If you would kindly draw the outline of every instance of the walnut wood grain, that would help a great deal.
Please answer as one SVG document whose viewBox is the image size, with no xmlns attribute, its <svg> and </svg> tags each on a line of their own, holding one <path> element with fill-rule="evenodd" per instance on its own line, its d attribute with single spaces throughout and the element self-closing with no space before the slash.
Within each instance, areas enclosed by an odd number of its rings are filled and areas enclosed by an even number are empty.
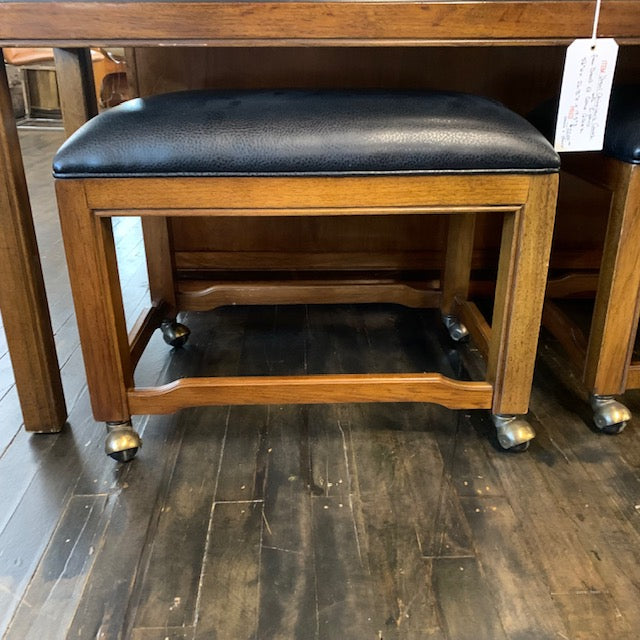
<svg viewBox="0 0 640 640">
<path fill-rule="evenodd" d="M 623 393 L 626 387 L 627 371 L 631 360 L 637 327 L 640 304 L 640 206 L 640 167 L 608 158 L 607 165 L 610 169 L 612 201 L 598 286 L 584 370 L 584 385 L 595 395 L 610 395 Z"/>
<path fill-rule="evenodd" d="M 495 414 L 527 414 L 543 304 L 555 212 L 558 175 L 531 177 L 531 189 L 527 203 L 519 213 L 505 216 L 494 308 L 487 369 L 488 380 L 494 384 L 494 400 L 492 409 Z"/>
<path fill-rule="evenodd" d="M 12 2 L 5 0 L 0 3 L 0 43 L 29 44 L 44 42 L 65 45 L 83 43 L 120 45 L 191 44 L 218 43 L 252 45 L 271 42 L 309 44 L 350 44 L 355 43 L 422 44 L 450 42 L 486 42 L 499 43 L 530 42 L 557 43 L 590 36 L 593 22 L 593 2 L 586 0 L 533 0 L 486 2 L 445 1 L 341 2 L 125 2 Z M 640 6 L 629 0 L 608 0 L 601 9 L 599 35 L 635 40 L 640 36 Z"/>
<path fill-rule="evenodd" d="M 71 181 L 57 181 L 56 190 L 61 217 L 61 224 L 88 384 L 95 420 L 110 422 L 126 421 L 130 418 L 125 389 L 133 386 L 133 370 L 120 289 L 110 220 L 96 218 L 88 207 L 82 185 Z"/>
<path fill-rule="evenodd" d="M 444 266 L 442 278 L 442 296 L 441 309 L 443 314 L 453 314 L 457 298 L 463 300 L 468 297 L 473 251 L 475 226 L 477 215 L 470 213 L 450 217 Z"/>
<path fill-rule="evenodd" d="M 175 315 L 176 303 L 176 289 L 174 280 L 175 264 L 175 259 L 172 247 L 172 238 L 167 219 L 162 217 L 142 217 L 141 221 L 144 240 L 151 300 L 156 305 L 164 303 L 166 307 L 167 317 Z"/>
<path fill-rule="evenodd" d="M 369 210 L 379 214 L 444 213 L 457 206 L 461 212 L 494 208 L 500 212 L 515 210 L 527 197 L 529 182 L 528 175 L 469 174 L 465 175 L 431 175 L 394 177 L 390 176 L 340 177 L 252 177 L 172 178 L 171 189 L 166 189 L 166 178 L 83 178 L 88 206 L 100 214 L 100 209 L 115 215 L 136 211 L 144 215 L 166 215 L 170 209 L 173 216 L 197 216 L 202 209 L 202 215 L 241 216 L 366 215 Z M 218 205 L 212 209 L 212 202 Z"/>
<path fill-rule="evenodd" d="M 371 402 L 434 402 L 452 409 L 463 408 L 487 408 L 491 406 L 492 386 L 485 382 L 466 382 L 454 380 L 438 374 L 352 374 L 303 376 L 245 376 L 234 378 L 184 378 L 160 387 L 131 389 L 127 393 L 132 414 L 156 414 L 171 413 L 183 407 L 235 404 L 243 405 L 262 404 L 303 404 Z"/>
<path fill-rule="evenodd" d="M 54 53 L 56 68 L 56 76 L 58 85 L 65 132 L 69 136 L 98 113 L 94 76 L 90 50 L 86 48 L 67 49 L 55 48 Z"/>
<path fill-rule="evenodd" d="M 0 165 L 2 169 L 0 176 L 0 222 L 2 229 L 0 236 L 0 306 L 26 430 L 39 432 L 58 432 L 64 425 L 67 415 L 44 285 L 17 133 L 4 65 L 0 65 Z"/>
<path fill-rule="evenodd" d="M 179 282 L 178 308 L 185 310 L 204 311 L 231 304 L 307 304 L 392 303 L 415 308 L 433 308 L 439 306 L 442 294 L 438 291 L 417 288 L 404 283 L 388 282 L 361 281 L 332 283 L 325 280 L 299 282 L 295 281 L 219 282 L 210 283 L 197 280 L 191 281 L 184 281 Z"/>
</svg>

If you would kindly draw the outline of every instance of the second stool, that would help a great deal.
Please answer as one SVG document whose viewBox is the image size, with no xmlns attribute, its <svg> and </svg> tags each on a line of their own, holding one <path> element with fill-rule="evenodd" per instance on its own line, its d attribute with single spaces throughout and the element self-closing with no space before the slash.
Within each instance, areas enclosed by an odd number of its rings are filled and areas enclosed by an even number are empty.
<svg viewBox="0 0 640 640">
<path fill-rule="evenodd" d="M 617 433 L 623 430 L 631 416 L 627 407 L 614 398 L 628 389 L 640 388 L 640 362 L 632 360 L 640 306 L 640 86 L 623 86 L 614 89 L 611 99 L 602 153 L 563 154 L 563 170 L 609 191 L 611 196 L 607 227 L 589 335 L 587 340 L 580 327 L 567 316 L 552 299 L 554 295 L 554 281 L 550 282 L 543 318 L 544 325 L 563 345 L 581 375 L 583 384 L 589 394 L 595 426 L 609 433 Z M 554 105 L 548 102 L 531 115 L 531 120 L 551 139 L 555 120 Z M 583 294 L 586 278 L 576 278 L 573 288 L 570 279 L 565 279 L 562 289 L 565 294 Z"/>
</svg>

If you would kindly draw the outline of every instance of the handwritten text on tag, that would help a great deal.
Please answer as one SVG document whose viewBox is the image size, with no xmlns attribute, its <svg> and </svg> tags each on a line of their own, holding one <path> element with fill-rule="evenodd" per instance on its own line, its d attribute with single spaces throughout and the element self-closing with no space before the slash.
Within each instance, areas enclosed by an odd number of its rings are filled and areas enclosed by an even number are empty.
<svg viewBox="0 0 640 640">
<path fill-rule="evenodd" d="M 618 46 L 614 39 L 608 38 L 599 39 L 577 39 L 567 49 L 558 113 L 554 146 L 557 151 L 595 151 L 602 150 L 609 101 L 618 50 Z"/>
</svg>

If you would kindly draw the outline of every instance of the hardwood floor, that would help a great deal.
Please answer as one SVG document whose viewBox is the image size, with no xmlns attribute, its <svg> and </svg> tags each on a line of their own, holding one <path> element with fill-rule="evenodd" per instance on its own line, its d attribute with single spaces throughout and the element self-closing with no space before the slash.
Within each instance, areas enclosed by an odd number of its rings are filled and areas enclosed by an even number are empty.
<svg viewBox="0 0 640 640">
<path fill-rule="evenodd" d="M 282 640 L 502 640 L 631 640 L 640 637 L 640 447 L 637 417 L 619 437 L 594 433 L 583 393 L 550 338 L 543 339 L 538 360 L 531 416 L 538 435 L 527 454 L 513 455 L 500 451 L 486 412 L 455 412 L 431 405 L 353 405 L 207 408 L 136 420 L 145 445 L 134 462 L 120 467 L 103 455 L 104 428 L 91 418 L 48 166 L 62 133 L 28 131 L 22 139 L 69 412 L 69 426 L 59 435 L 36 436 L 23 432 L 4 336 L 0 332 L 0 631 L 6 639 Z M 381 306 L 233 307 L 185 317 L 193 332 L 187 349 L 172 352 L 156 335 L 138 367 L 137 380 L 144 384 L 186 375 L 315 373 L 434 369 L 456 376 L 478 365 L 473 350 L 452 348 L 434 312 Z M 116 233 L 128 319 L 133 320 L 146 301 L 145 269 L 138 222 L 119 218 Z M 640 394 L 632 391 L 624 399 L 639 416 Z"/>
</svg>

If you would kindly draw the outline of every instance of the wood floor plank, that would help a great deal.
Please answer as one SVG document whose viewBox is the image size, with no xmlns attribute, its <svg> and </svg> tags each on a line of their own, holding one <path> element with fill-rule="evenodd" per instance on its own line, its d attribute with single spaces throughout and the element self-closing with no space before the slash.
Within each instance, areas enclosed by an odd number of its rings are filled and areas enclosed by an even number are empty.
<svg viewBox="0 0 640 640">
<path fill-rule="evenodd" d="M 522 640 L 552 640 L 570 636 L 556 610 L 549 587 L 539 574 L 530 556 L 527 533 L 513 512 L 506 498 L 485 496 L 467 498 L 462 500 L 488 588 L 495 601 L 498 614 L 507 637 Z"/>
<path fill-rule="evenodd" d="M 391 494 L 389 500 L 394 504 L 408 495 L 411 502 L 405 505 L 415 524 L 415 537 L 423 557 L 473 556 L 475 552 L 472 545 L 470 531 L 451 480 L 448 462 L 444 461 L 434 433 L 413 428 L 417 425 L 426 424 L 440 413 L 439 408 L 422 405 L 390 405 L 386 407 L 375 406 L 361 406 L 362 419 L 354 422 L 352 433 L 358 467 L 359 485 L 363 500 L 373 501 L 385 491 Z M 455 429 L 449 424 L 457 419 L 455 414 L 442 409 L 440 424 L 446 432 L 445 438 L 455 440 Z M 399 508 L 398 516 L 404 511 Z"/>
<path fill-rule="evenodd" d="M 592 462 L 590 457 L 582 457 L 589 446 L 577 430 L 572 438 L 571 430 L 578 426 L 575 417 L 562 415 L 560 409 L 556 407 L 556 423 L 549 415 L 546 428 L 538 437 L 538 446 L 534 452 L 538 459 L 548 459 L 561 452 L 562 461 L 558 461 L 556 471 L 548 480 L 550 492 L 569 518 L 585 553 L 592 557 L 595 569 L 607 586 L 608 594 L 621 612 L 617 621 L 622 634 L 625 626 L 630 630 L 640 629 L 640 610 L 632 605 L 640 599 L 640 590 L 632 568 L 640 565 L 640 535 L 617 501 L 613 499 L 608 484 L 610 477 L 600 479 L 599 475 L 609 469 L 610 474 L 615 475 L 615 469 L 606 462 Z M 551 429 L 554 423 L 563 425 L 564 430 Z M 591 505 L 599 505 L 595 510 Z"/>
<path fill-rule="evenodd" d="M 135 611 L 133 632 L 135 636 L 151 637 L 157 627 L 167 628 L 193 626 L 198 613 L 198 602 L 202 565 L 205 554 L 212 508 L 220 471 L 220 460 L 226 440 L 230 409 L 225 406 L 183 411 L 176 426 L 180 433 L 179 452 L 160 511 L 155 531 L 146 549 L 140 578 L 134 588 Z M 192 338 L 187 348 L 168 352 L 159 335 L 154 336 L 155 343 L 166 352 L 162 378 L 167 381 L 184 374 L 185 370 L 207 369 L 210 374 L 218 373 L 221 367 L 230 366 L 237 362 L 243 335 L 242 324 L 231 321 L 229 314 L 217 313 L 203 317 L 191 314 L 184 319 L 192 329 Z M 145 355 L 140 364 L 146 370 L 156 368 L 160 363 Z M 226 363 L 222 351 L 228 351 Z"/>
<path fill-rule="evenodd" d="M 216 490 L 215 498 L 217 502 L 247 500 L 262 500 L 264 496 L 264 485 L 268 453 L 267 438 L 267 424 L 269 411 L 266 406 L 250 406 L 246 407 L 231 407 L 228 412 L 226 438 Z"/>
<path fill-rule="evenodd" d="M 263 522 L 262 503 L 227 502 L 215 504 L 210 530 L 209 545 L 204 563 L 199 601 L 206 603 L 207 607 L 199 607 L 196 623 L 196 640 L 256 640 L 260 583 L 260 550 Z"/>
<path fill-rule="evenodd" d="M 6 626 L 44 552 L 71 495 L 84 468 L 86 449 L 85 444 L 91 440 L 95 431 L 95 424 L 90 416 L 88 399 L 85 394 L 71 412 L 69 419 L 75 430 L 64 429 L 60 434 L 46 435 L 33 435 L 20 430 L 0 460 L 0 485 L 3 489 L 0 493 L 0 577 L 0 630 Z M 90 493 L 102 493 L 95 483 Z"/>
<path fill-rule="evenodd" d="M 23 425 L 23 419 L 17 392 L 14 384 L 0 400 L 0 424 L 3 426 L 0 429 L 0 461 L 12 443 L 18 436 Z"/>
<path fill-rule="evenodd" d="M 308 322 L 310 307 L 303 305 L 279 305 L 274 308 L 273 323 L 273 329 L 270 335 L 266 336 L 264 347 L 265 359 L 268 366 L 265 372 L 271 375 L 303 375 L 308 373 L 308 344 L 310 339 Z"/>
<path fill-rule="evenodd" d="M 309 462 L 308 483 L 311 494 L 315 496 L 336 497 L 342 502 L 348 502 L 350 490 L 353 485 L 352 469 L 350 465 L 350 455 L 341 417 L 343 409 L 333 405 L 310 405 L 302 418 L 306 421 L 302 425 L 303 433 L 308 434 L 309 450 Z"/>
<path fill-rule="evenodd" d="M 491 596 L 491 591 L 483 575 L 478 562 L 473 558 L 434 558 L 432 580 L 443 623 L 449 638 L 460 640 L 506 640 L 507 637 L 503 628 L 494 602 Z"/>
<path fill-rule="evenodd" d="M 634 415 L 626 430 L 615 436 L 600 433 L 591 425 L 592 415 L 581 388 L 577 386 L 575 376 L 568 375 L 560 379 L 555 372 L 560 371 L 561 355 L 548 348 L 543 353 L 539 367 L 542 374 L 533 395 L 534 404 L 537 417 L 545 425 L 549 440 L 548 456 L 553 449 L 559 457 L 567 450 L 571 451 L 586 473 L 598 487 L 603 497 L 607 499 L 635 530 L 640 533 L 640 524 L 636 507 L 640 493 L 640 444 L 636 435 L 639 427 L 640 403 L 634 405 L 634 395 L 640 398 L 637 391 L 629 391 L 623 401 L 627 402 Z"/>
<path fill-rule="evenodd" d="M 359 414 L 354 411 L 354 420 L 349 426 L 349 434 L 357 463 L 358 499 L 361 504 L 363 524 L 362 546 L 366 549 L 368 571 L 376 600 L 376 621 L 384 638 L 444 638 L 444 632 L 440 626 L 430 579 L 431 563 L 422 557 L 421 535 L 436 522 L 437 493 L 430 490 L 424 491 L 424 485 L 414 486 L 412 475 L 406 468 L 413 463 L 406 459 L 410 455 L 420 457 L 427 453 L 428 447 L 423 446 L 417 450 L 405 446 L 406 432 L 387 429 L 384 422 L 373 424 L 368 418 L 368 407 L 361 406 Z M 429 470 L 439 471 L 432 460 L 440 458 L 438 450 L 431 449 L 423 459 L 424 479 L 425 486 L 440 480 L 442 476 L 434 477 Z"/>
<path fill-rule="evenodd" d="M 226 448 L 231 440 L 231 450 L 235 451 L 234 444 L 239 444 L 237 459 L 242 468 L 255 468 L 255 458 L 251 458 L 246 437 L 253 423 L 251 416 L 257 409 L 215 407 L 184 412 L 185 427 L 180 452 L 152 542 L 144 578 L 136 588 L 138 599 L 134 630 L 145 628 L 148 635 L 159 622 L 169 628 L 195 624 L 197 618 L 207 618 L 210 608 L 218 605 L 201 597 L 203 560 L 206 556 L 211 514 L 215 495 L 222 478 L 224 487 L 232 486 L 239 491 L 242 485 L 235 459 L 230 461 Z M 235 373 L 239 362 L 244 332 L 242 321 L 244 311 L 235 314 L 217 313 L 201 317 L 191 313 L 184 319 L 192 328 L 192 340 L 188 348 L 172 353 L 172 366 L 167 367 L 164 375 L 168 379 L 184 375 L 186 370 L 205 370 L 209 373 Z M 245 432 L 238 428 L 238 421 L 231 418 L 234 408 L 238 415 L 247 414 Z M 229 474 L 220 471 L 224 467 L 229 468 Z"/>
<path fill-rule="evenodd" d="M 262 500 L 264 495 L 264 486 L 267 461 L 267 431 L 268 409 L 264 406 L 237 406 L 231 408 L 228 417 L 228 428 L 215 497 L 216 501 Z M 274 322 L 277 307 L 262 307 L 252 310 L 244 326 L 241 341 L 237 341 L 233 359 L 236 364 L 236 371 L 244 375 L 264 375 L 269 373 L 270 365 L 267 354 L 268 345 L 273 338 Z"/>
<path fill-rule="evenodd" d="M 461 497 L 496 497 L 505 495 L 504 488 L 491 462 L 492 457 L 497 451 L 493 449 L 488 449 L 482 444 L 488 441 L 492 443 L 495 437 L 493 426 L 489 420 L 472 419 L 472 413 L 462 411 L 458 422 L 455 436 L 456 440 L 455 447 L 451 455 L 450 469 L 451 479 L 456 492 Z M 481 425 L 481 432 L 474 429 L 476 425 Z M 487 417 L 485 412 L 483 418 Z"/>
<path fill-rule="evenodd" d="M 308 407 L 300 406 L 270 407 L 268 432 L 269 467 L 265 486 L 264 521 L 261 550 L 259 615 L 257 637 L 261 640 L 287 640 L 291 638 L 315 638 L 317 631 L 316 581 L 312 534 L 311 497 L 307 480 L 308 469 L 304 468 L 309 456 L 300 450 L 309 446 L 308 442 L 297 425 L 304 422 Z"/>
<path fill-rule="evenodd" d="M 417 510 L 418 519 L 417 537 L 424 557 L 461 556 L 474 556 L 470 532 L 456 494 L 450 467 L 457 448 L 459 413 L 439 406 L 419 403 L 415 404 L 377 405 L 365 409 L 372 412 L 368 422 L 373 429 L 401 429 L 398 455 L 402 457 L 416 503 L 420 503 L 423 508 Z M 386 305 L 376 305 L 364 315 L 362 324 L 371 348 L 365 355 L 364 365 L 367 369 L 376 366 L 389 370 L 435 370 L 450 376 L 459 376 L 460 371 L 454 370 L 449 352 L 451 345 L 437 311 L 429 310 L 419 312 Z M 364 456 L 359 468 L 370 465 L 369 460 L 378 458 L 370 454 Z"/>
<path fill-rule="evenodd" d="M 536 461 L 536 450 L 533 444 L 528 456 L 517 456 L 505 454 L 492 457 L 493 463 L 508 496 L 511 507 L 522 524 L 531 556 L 549 588 L 570 638 L 599 638 L 611 633 L 613 637 L 628 637 L 629 629 L 626 620 L 618 614 L 616 602 L 612 597 L 596 565 L 598 561 L 582 544 L 573 519 L 567 512 L 565 506 L 554 494 L 549 485 L 550 478 L 543 465 Z M 591 635 L 585 635 L 586 629 L 591 629 Z"/>
<path fill-rule="evenodd" d="M 76 615 L 70 635 L 86 633 L 86 628 L 96 628 L 108 638 L 110 633 L 117 634 L 127 628 L 130 633 L 134 623 L 137 605 L 142 599 L 145 569 L 149 566 L 152 550 L 150 542 L 156 537 L 161 512 L 175 465 L 176 448 L 182 440 L 185 426 L 178 415 L 141 421 L 144 447 L 133 464 L 114 468 L 101 451 L 101 447 L 93 452 L 99 459 L 91 466 L 92 474 L 83 474 L 75 491 L 90 491 L 92 486 L 106 486 L 119 497 L 106 537 L 113 537 L 116 546 L 108 545 L 102 549 L 92 581 L 80 600 L 87 611 L 85 616 Z M 172 379 L 189 367 L 201 366 L 211 354 L 207 348 L 199 348 L 198 343 L 190 350 L 168 350 L 157 334 L 153 341 L 157 348 L 155 354 L 145 354 L 139 366 L 148 368 L 141 375 L 152 381 Z M 131 566 L 131 574 L 121 576 L 106 605 L 99 595 L 110 577 L 122 575 L 113 565 L 120 561 L 116 545 L 126 543 L 126 553 L 121 561 Z M 211 413 L 203 421 L 201 437 L 209 438 L 214 426 Z M 130 495 L 122 494 L 122 486 L 136 488 Z M 135 514 L 141 522 L 127 521 L 127 513 Z M 115 616 L 108 609 L 109 604 L 121 617 Z M 222 437 L 224 430 L 217 428 L 218 437 Z M 196 321 L 194 328 L 197 336 L 199 327 Z M 126 509 L 124 515 L 117 507 Z M 144 490 L 149 494 L 145 499 Z"/>
<path fill-rule="evenodd" d="M 75 405 L 82 400 L 82 397 L 87 395 L 87 389 L 86 378 L 81 350 L 76 342 L 76 348 L 72 351 L 67 359 L 63 362 L 61 370 L 62 380 L 66 403 L 68 408 L 69 416 L 67 423 L 71 425 L 73 420 L 77 420 L 80 413 L 74 411 Z"/>
<path fill-rule="evenodd" d="M 184 434 L 181 440 L 179 452 L 154 535 L 148 546 L 149 550 L 148 564 L 139 588 L 134 627 L 175 627 L 192 626 L 195 621 L 199 582 L 223 441 L 221 435 L 213 433 L 208 423 L 213 412 L 209 409 L 184 412 L 180 418 L 184 424 Z M 223 420 L 227 409 L 223 407 L 218 410 Z"/>
<path fill-rule="evenodd" d="M 313 307 L 308 314 L 307 371 L 314 373 L 332 372 L 337 373 L 354 373 L 366 371 L 368 366 L 375 360 L 363 321 L 363 305 L 333 305 L 325 307 Z M 350 501 L 350 494 L 354 486 L 352 453 L 342 423 L 349 418 L 353 405 L 340 406 L 317 406 L 309 408 L 310 480 L 311 491 L 314 495 L 335 496 L 343 503 Z"/>
<path fill-rule="evenodd" d="M 475 550 L 470 529 L 449 475 L 447 474 L 442 483 L 440 491 L 438 508 L 435 514 L 433 525 L 426 530 L 424 529 L 420 532 L 422 553 L 426 557 L 440 558 L 445 557 L 462 558 L 475 556 Z"/>
<path fill-rule="evenodd" d="M 75 612 L 76 602 L 83 589 L 106 525 L 105 510 L 107 506 L 107 495 L 95 496 L 76 496 L 71 498 L 31 581 L 24 595 L 5 636 L 6 640 L 22 640 L 26 638 L 45 638 L 52 640 L 65 638 L 67 628 Z"/>
<path fill-rule="evenodd" d="M 376 610 L 372 587 L 368 574 L 364 552 L 351 508 L 337 497 L 316 496 L 312 501 L 312 528 L 317 587 L 318 640 L 328 640 L 338 637 L 347 638 L 368 637 L 375 638 L 381 627 L 379 618 L 380 612 Z"/>
<path fill-rule="evenodd" d="M 116 491 L 109 494 L 113 504 L 101 545 L 96 551 L 96 557 L 84 591 L 76 604 L 76 612 L 66 638 L 128 638 L 135 612 L 129 610 L 134 585 L 139 571 L 145 547 L 153 537 L 164 498 L 176 458 L 176 442 L 181 436 L 174 416 L 153 417 L 144 441 L 145 455 L 127 466 Z"/>
<path fill-rule="evenodd" d="M 264 501 L 264 524 L 261 550 L 259 615 L 257 637 L 263 639 L 315 638 L 317 631 L 316 581 L 311 524 L 311 478 L 309 427 L 309 407 L 301 405 L 269 406 L 267 433 L 268 466 L 265 480 Z M 265 359 L 270 375 L 288 375 L 307 373 L 308 306 L 276 306 L 274 316 L 274 331 L 265 344 Z"/>
<path fill-rule="evenodd" d="M 0 530 L 0 629 L 5 629 L 47 545 L 58 520 L 71 493 L 71 486 L 67 474 L 55 472 L 61 468 L 54 458 L 45 454 L 35 473 L 25 463 L 24 472 L 30 480 L 20 488 L 17 496 L 9 495 L 9 499 L 13 498 L 14 504 L 10 505 L 6 521 Z M 20 468 L 14 470 L 16 482 L 8 482 L 6 486 L 10 489 L 20 482 Z M 18 460 L 8 459 L 2 470 L 7 473 L 11 472 L 13 465 Z M 5 457 L 14 458 L 11 454 Z"/>
<path fill-rule="evenodd" d="M 362 307 L 357 305 L 314 305 L 309 307 L 307 323 L 308 329 L 307 352 L 307 371 L 311 374 L 334 373 L 361 373 L 366 371 L 363 364 L 364 354 L 368 348 L 366 335 L 362 327 Z"/>
<path fill-rule="evenodd" d="M 317 633 L 317 617 L 313 566 L 309 568 L 309 559 L 304 553 L 283 548 L 263 545 L 261 553 L 260 574 L 260 590 L 258 630 L 256 637 L 262 640 L 287 640 L 293 638 L 315 638 Z"/>
<path fill-rule="evenodd" d="M 354 521 L 362 546 L 372 551 L 365 560 L 377 602 L 373 623 L 384 637 L 412 637 L 412 633 L 421 633 L 423 637 L 442 637 L 429 580 L 430 564 L 422 559 L 421 555 L 470 554 L 468 541 L 458 534 L 466 532 L 460 510 L 454 524 L 448 516 L 451 512 L 441 508 L 441 502 L 453 502 L 450 484 L 444 476 L 441 455 L 435 440 L 421 429 L 422 425 L 446 422 L 455 425 L 456 415 L 443 409 L 424 405 L 356 405 L 339 408 L 342 415 L 340 427 L 345 459 L 342 475 L 347 474 L 352 488 L 356 477 L 359 494 L 350 489 L 345 496 L 343 482 L 337 481 L 343 505 L 346 496 L 353 505 Z M 448 362 L 434 362 L 432 346 L 425 341 L 420 322 L 416 323 L 402 310 L 381 305 L 371 308 L 353 307 L 342 313 L 341 324 L 347 328 L 331 338 L 330 344 L 319 350 L 333 370 L 401 371 L 443 369 Z M 329 471 L 340 458 L 339 444 L 328 450 L 325 478 L 316 473 L 315 485 L 337 491 Z M 385 509 L 385 505 L 395 506 L 399 517 L 406 506 L 411 517 L 408 526 L 396 521 Z M 395 447 L 402 464 L 387 464 Z M 397 556 L 391 549 L 390 539 L 402 547 Z M 358 347 L 353 346 L 354 339 L 346 332 L 350 328 Z M 394 492 L 385 501 L 385 490 Z M 456 430 L 451 430 L 448 438 L 453 439 Z M 434 484 L 443 490 L 433 492 Z M 412 331 L 400 331 L 398 325 Z"/>
<path fill-rule="evenodd" d="M 304 409 L 303 444 L 308 442 L 309 490 L 311 501 L 313 557 L 315 580 L 317 638 L 353 637 L 357 634 L 374 637 L 383 624 L 375 607 L 365 551 L 361 546 L 362 522 L 353 465 L 353 459 L 345 423 L 352 409 L 351 405 L 339 406 L 310 406 Z M 305 371 L 340 373 L 362 371 L 362 356 L 344 346 L 355 343 L 365 348 L 363 331 L 359 331 L 362 316 L 360 308 L 353 306 L 308 309 Z M 349 361 L 344 359 L 351 354 L 356 355 Z"/>
</svg>

